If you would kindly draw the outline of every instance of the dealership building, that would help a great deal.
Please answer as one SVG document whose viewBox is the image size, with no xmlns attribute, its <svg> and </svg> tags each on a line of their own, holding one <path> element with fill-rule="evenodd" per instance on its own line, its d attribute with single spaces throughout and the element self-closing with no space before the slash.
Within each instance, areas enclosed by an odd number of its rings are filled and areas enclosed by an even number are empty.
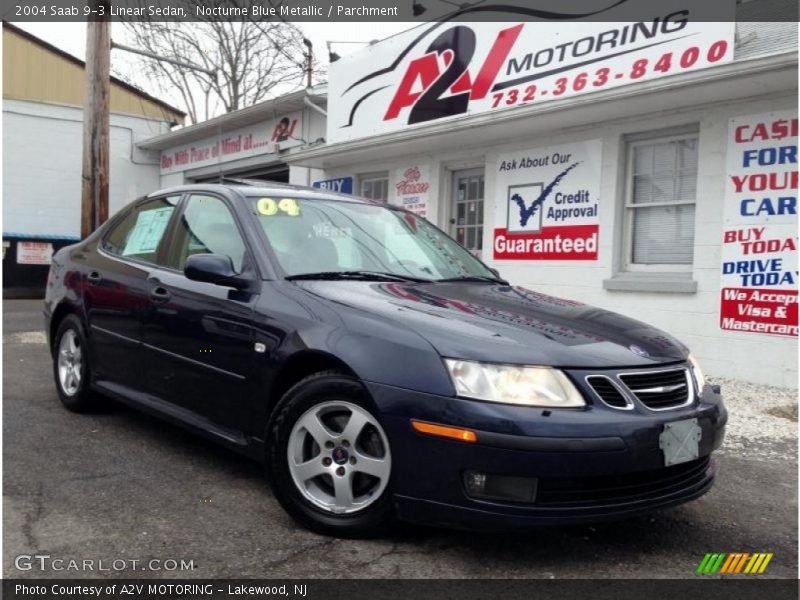
<svg viewBox="0 0 800 600">
<path fill-rule="evenodd" d="M 51 256 L 54 250 L 80 240 L 80 228 L 83 118 L 85 81 L 84 62 L 9 23 L 3 22 L 3 297 L 35 296 L 43 293 Z M 137 142 L 168 131 L 173 126 L 184 122 L 185 113 L 112 76 L 110 91 L 110 115 L 109 148 L 110 160 L 109 209 L 112 214 L 137 197 L 157 189 L 160 184 L 159 154 L 137 147 Z"/>
<path fill-rule="evenodd" d="M 797 386 L 797 273 L 796 240 L 798 51 L 796 23 L 696 23 L 674 16 L 647 24 L 583 23 L 560 29 L 540 23 L 448 23 L 420 26 L 339 60 L 330 66 L 326 143 L 300 149 L 287 159 L 298 178 L 405 206 L 437 224 L 516 285 L 619 312 L 663 328 L 689 345 L 709 374 L 781 386 Z"/>
<path fill-rule="evenodd" d="M 260 103 L 139 142 L 138 147 L 145 151 L 160 152 L 161 188 L 187 183 L 218 182 L 234 179 L 250 179 L 288 183 L 291 175 L 292 183 L 310 185 L 310 170 L 300 167 L 291 170 L 287 161 L 294 151 L 324 144 L 326 132 L 326 99 L 325 86 L 299 91 Z"/>
</svg>

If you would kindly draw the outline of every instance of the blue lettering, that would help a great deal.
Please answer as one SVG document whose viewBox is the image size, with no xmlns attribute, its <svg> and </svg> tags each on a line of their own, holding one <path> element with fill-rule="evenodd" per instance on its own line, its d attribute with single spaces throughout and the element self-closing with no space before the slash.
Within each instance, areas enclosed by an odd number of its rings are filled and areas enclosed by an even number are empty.
<svg viewBox="0 0 800 600">
<path fill-rule="evenodd" d="M 790 196 L 784 196 L 776 199 L 768 198 L 764 198 L 759 201 L 752 198 L 742 200 L 740 204 L 740 213 L 742 216 L 779 215 L 796 215 L 796 197 Z"/>
<path fill-rule="evenodd" d="M 333 179 L 316 181 L 312 184 L 314 188 L 347 194 L 353 194 L 353 177 L 342 177 Z"/>
<path fill-rule="evenodd" d="M 791 144 L 790 146 L 772 147 L 757 149 L 751 149 L 743 151 L 743 158 L 742 167 L 748 167 L 754 163 L 760 166 L 766 166 L 780 164 L 797 164 L 797 147 Z"/>
</svg>

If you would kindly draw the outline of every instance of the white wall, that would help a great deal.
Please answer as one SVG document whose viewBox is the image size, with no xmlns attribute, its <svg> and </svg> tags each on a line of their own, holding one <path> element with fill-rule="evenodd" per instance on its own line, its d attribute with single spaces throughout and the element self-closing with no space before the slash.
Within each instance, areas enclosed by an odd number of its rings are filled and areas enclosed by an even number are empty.
<svg viewBox="0 0 800 600">
<path fill-rule="evenodd" d="M 303 148 L 313 145 L 319 140 L 325 138 L 326 132 L 326 118 L 318 112 L 306 107 L 303 111 L 303 124 L 302 137 L 305 142 Z M 290 165 L 289 172 L 289 183 L 294 185 L 311 186 L 313 182 L 324 178 L 322 170 L 295 165 Z M 288 151 L 288 155 L 300 149 L 293 148 Z"/>
<path fill-rule="evenodd" d="M 166 174 L 160 176 L 160 184 L 159 188 L 162 189 L 182 185 L 186 183 L 185 178 L 184 172 L 178 172 L 174 173 Z"/>
<path fill-rule="evenodd" d="M 3 230 L 8 233 L 44 236 L 79 236 L 80 228 L 83 110 L 76 107 L 3 99 Z M 166 132 L 168 128 L 165 123 L 128 115 L 112 114 L 110 133 L 110 175 L 109 210 L 112 215 L 131 200 L 158 189 L 160 184 L 157 154 L 146 153 L 135 147 L 134 142 Z"/>
<path fill-rule="evenodd" d="M 446 230 L 452 170 L 485 165 L 487 198 L 485 204 L 484 260 L 513 283 L 546 293 L 610 309 L 655 325 L 676 336 L 689 346 L 709 374 L 786 387 L 797 387 L 797 340 L 793 338 L 723 331 L 719 327 L 722 214 L 726 169 L 726 152 L 729 117 L 797 108 L 797 95 L 787 95 L 635 118 L 571 130 L 557 131 L 531 139 L 512 140 L 501 146 L 483 146 L 477 132 L 474 147 L 446 154 L 405 156 L 382 162 L 366 163 L 325 171 L 325 177 L 355 176 L 362 173 L 393 169 L 411 164 L 429 164 L 432 172 L 430 219 Z M 619 163 L 624 160 L 623 135 L 699 123 L 700 139 L 693 276 L 698 290 L 692 294 L 604 291 L 602 281 L 614 276 L 614 266 L 619 250 L 615 244 L 623 181 Z M 598 260 L 590 262 L 542 261 L 492 261 L 491 254 L 495 199 L 491 198 L 498 153 L 599 138 L 603 141 L 599 252 Z"/>
</svg>

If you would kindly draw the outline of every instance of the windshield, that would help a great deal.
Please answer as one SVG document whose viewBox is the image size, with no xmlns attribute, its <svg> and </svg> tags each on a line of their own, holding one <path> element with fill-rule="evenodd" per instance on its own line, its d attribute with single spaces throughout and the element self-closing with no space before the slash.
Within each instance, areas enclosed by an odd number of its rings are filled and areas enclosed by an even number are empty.
<svg viewBox="0 0 800 600">
<path fill-rule="evenodd" d="M 251 199 L 253 210 L 286 276 L 320 273 L 364 271 L 425 279 L 440 279 L 470 277 L 496 278 L 494 274 L 466 250 L 422 218 L 408 212 L 375 205 L 352 202 L 259 197 Z"/>
</svg>

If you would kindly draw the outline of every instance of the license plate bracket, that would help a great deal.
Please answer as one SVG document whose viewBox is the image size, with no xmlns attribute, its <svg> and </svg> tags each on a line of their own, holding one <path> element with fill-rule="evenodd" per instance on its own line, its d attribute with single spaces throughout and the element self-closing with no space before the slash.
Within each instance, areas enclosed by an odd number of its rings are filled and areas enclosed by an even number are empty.
<svg viewBox="0 0 800 600">
<path fill-rule="evenodd" d="M 697 418 L 692 418 L 673 422 L 665 424 L 662 432 L 659 437 L 659 445 L 664 455 L 665 466 L 669 466 L 687 462 L 699 458 L 699 443 L 702 437 L 702 431 Z"/>
</svg>

